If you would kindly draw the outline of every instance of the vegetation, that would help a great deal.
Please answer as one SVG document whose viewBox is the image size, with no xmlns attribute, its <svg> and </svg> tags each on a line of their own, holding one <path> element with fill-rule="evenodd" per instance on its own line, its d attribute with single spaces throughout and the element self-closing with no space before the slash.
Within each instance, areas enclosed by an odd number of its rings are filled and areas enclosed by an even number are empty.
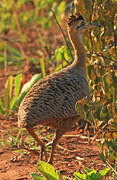
<svg viewBox="0 0 117 180">
<path fill-rule="evenodd" d="M 8 69 L 11 65 L 19 67 L 18 73 L 10 75 L 5 85 L 4 94 L 0 99 L 0 114 L 9 117 L 13 117 L 16 113 L 19 105 L 23 98 L 32 86 L 36 82 L 47 74 L 52 73 L 49 69 L 49 67 L 53 67 L 53 72 L 58 71 L 72 61 L 71 53 L 66 45 L 58 48 L 54 47 L 55 54 L 50 52 L 54 50 L 51 46 L 51 41 L 44 38 L 43 33 L 45 31 L 50 31 L 50 29 L 57 25 L 54 17 L 51 11 L 53 9 L 60 25 L 67 15 L 69 5 L 67 1 L 47 0 L 36 0 L 32 1 L 28 0 L 6 0 L 8 1 L 1 0 L 0 5 L 0 40 L 1 38 L 0 47 L 0 68 L 3 69 L 6 75 Z M 102 151 L 100 157 L 105 164 L 110 168 L 115 177 L 117 174 L 116 167 L 117 169 L 117 0 L 77 0 L 78 5 L 76 10 L 80 12 L 87 21 L 94 22 L 103 26 L 92 30 L 83 36 L 87 54 L 87 72 L 91 93 L 91 100 L 85 99 L 77 102 L 76 107 L 77 111 L 82 117 L 84 119 L 89 122 L 94 129 L 95 135 L 100 135 L 101 139 L 99 144 Z M 23 82 L 22 67 L 26 73 L 31 62 L 36 70 L 37 68 L 39 73 L 30 78 L 28 77 L 28 82 L 24 84 Z M 87 170 L 87 175 L 85 174 L 75 173 L 76 180 L 82 178 L 87 179 L 94 174 L 97 179 L 100 179 L 100 174 L 93 170 Z M 47 167 L 54 171 L 53 167 L 47 164 L 43 164 L 46 168 L 42 171 L 41 171 L 38 163 L 38 168 L 44 177 L 40 179 L 45 179 L 45 172 Z M 33 32 L 37 35 L 34 36 L 34 45 L 30 42 Z M 15 140 L 15 144 L 20 143 L 18 142 L 19 134 Z M 105 170 L 101 173 L 105 175 L 108 170 Z M 55 172 L 56 178 L 59 177 L 59 173 Z M 35 179 L 36 173 L 31 175 Z M 1 144 L 4 144 L 3 140 Z M 31 35 L 31 38 L 28 36 Z M 71 50 L 73 55 L 72 48 Z"/>
<path fill-rule="evenodd" d="M 41 173 L 43 175 L 41 176 L 37 173 L 31 173 L 31 177 L 32 176 L 34 180 L 47 180 L 45 179 L 50 180 L 60 180 L 60 177 L 63 180 L 67 180 L 67 177 L 61 175 L 59 171 L 55 171 L 54 167 L 51 165 L 45 162 L 41 161 L 39 163 L 38 161 L 37 168 Z M 103 170 L 98 173 L 97 174 L 95 170 L 91 170 L 87 168 L 84 168 L 86 172 L 87 173 L 83 173 L 75 172 L 74 174 L 75 178 L 70 178 L 70 180 L 81 180 L 79 179 L 86 180 L 100 180 L 108 173 L 109 169 L 110 168 L 107 168 Z"/>
</svg>

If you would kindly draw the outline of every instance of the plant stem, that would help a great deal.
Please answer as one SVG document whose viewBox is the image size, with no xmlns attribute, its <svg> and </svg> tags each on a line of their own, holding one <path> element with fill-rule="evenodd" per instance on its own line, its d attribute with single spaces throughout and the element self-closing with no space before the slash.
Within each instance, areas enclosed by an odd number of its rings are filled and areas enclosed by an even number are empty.
<svg viewBox="0 0 117 180">
<path fill-rule="evenodd" d="M 55 12 L 51 9 L 51 11 L 53 14 L 55 18 L 56 22 L 60 29 L 64 38 L 66 44 L 69 50 L 71 58 L 72 58 L 72 62 L 74 58 L 73 57 L 71 50 L 67 41 L 67 39 L 62 29 L 62 28 L 59 23 L 56 17 L 56 16 Z M 68 61 L 67 60 L 67 62 L 68 62 Z"/>
<path fill-rule="evenodd" d="M 94 54 L 98 56 L 104 58 L 102 59 L 106 59 L 115 63 L 117 63 L 117 60 L 114 60 L 109 57 L 107 57 L 103 55 L 100 53 L 98 53 L 94 51 L 90 51 L 90 54 Z"/>
</svg>

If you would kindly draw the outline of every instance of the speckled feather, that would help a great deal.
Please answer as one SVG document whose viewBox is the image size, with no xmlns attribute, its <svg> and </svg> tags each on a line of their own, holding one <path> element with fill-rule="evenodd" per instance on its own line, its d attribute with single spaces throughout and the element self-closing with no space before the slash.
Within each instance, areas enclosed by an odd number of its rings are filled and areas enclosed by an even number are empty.
<svg viewBox="0 0 117 180">
<path fill-rule="evenodd" d="M 71 65 L 56 73 L 50 75 L 36 83 L 25 97 L 20 106 L 18 113 L 18 123 L 19 127 L 33 127 L 34 125 L 43 124 L 57 128 L 56 122 L 57 120 L 59 125 L 59 121 L 64 121 L 64 119 L 72 117 L 77 116 L 77 113 L 75 109 L 75 104 L 77 100 L 81 99 L 86 96 L 89 96 L 89 88 L 87 80 L 85 76 L 86 75 L 81 74 L 80 70 L 73 68 Z"/>
</svg>

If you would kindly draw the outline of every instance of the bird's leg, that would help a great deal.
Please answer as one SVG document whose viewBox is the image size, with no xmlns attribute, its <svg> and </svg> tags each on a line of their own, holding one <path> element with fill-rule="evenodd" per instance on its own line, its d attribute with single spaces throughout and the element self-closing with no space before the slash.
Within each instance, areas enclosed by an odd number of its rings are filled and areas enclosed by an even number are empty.
<svg viewBox="0 0 117 180">
<path fill-rule="evenodd" d="M 58 141 L 64 133 L 70 129 L 71 129 L 71 128 L 74 123 L 78 118 L 79 117 L 75 116 L 71 119 L 72 118 L 68 119 L 67 119 L 61 122 L 61 124 L 59 124 L 59 129 L 56 130 L 55 135 L 53 139 L 52 148 L 50 156 L 48 161 L 51 165 L 52 164 L 54 151 L 57 143 Z"/>
<path fill-rule="evenodd" d="M 63 131 L 57 130 L 56 131 L 53 139 L 51 152 L 50 156 L 48 160 L 48 163 L 52 164 L 54 151 L 57 143 L 60 138 L 64 133 Z"/>
<path fill-rule="evenodd" d="M 45 146 L 43 144 L 40 140 L 39 138 L 34 131 L 33 128 L 26 128 L 28 132 L 35 140 L 37 142 L 40 147 L 41 145 L 41 150 L 40 157 L 41 161 L 43 157 L 43 152 L 45 155 L 45 159 L 47 162 L 47 155 L 45 150 Z"/>
</svg>

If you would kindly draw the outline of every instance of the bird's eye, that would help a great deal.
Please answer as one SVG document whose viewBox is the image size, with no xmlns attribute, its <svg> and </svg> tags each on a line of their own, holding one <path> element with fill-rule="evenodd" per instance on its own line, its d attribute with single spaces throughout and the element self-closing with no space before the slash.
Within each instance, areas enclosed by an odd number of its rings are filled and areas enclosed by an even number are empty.
<svg viewBox="0 0 117 180">
<path fill-rule="evenodd" d="M 83 21 L 79 22 L 80 23 L 76 26 L 76 30 L 85 25 L 85 23 L 86 22 Z"/>
<path fill-rule="evenodd" d="M 85 26 L 85 22 L 83 21 L 82 21 L 79 23 L 79 27 L 83 26 L 84 24 Z"/>
<path fill-rule="evenodd" d="M 83 20 L 81 23 L 81 26 L 84 26 L 85 24 L 85 22 Z"/>
</svg>

